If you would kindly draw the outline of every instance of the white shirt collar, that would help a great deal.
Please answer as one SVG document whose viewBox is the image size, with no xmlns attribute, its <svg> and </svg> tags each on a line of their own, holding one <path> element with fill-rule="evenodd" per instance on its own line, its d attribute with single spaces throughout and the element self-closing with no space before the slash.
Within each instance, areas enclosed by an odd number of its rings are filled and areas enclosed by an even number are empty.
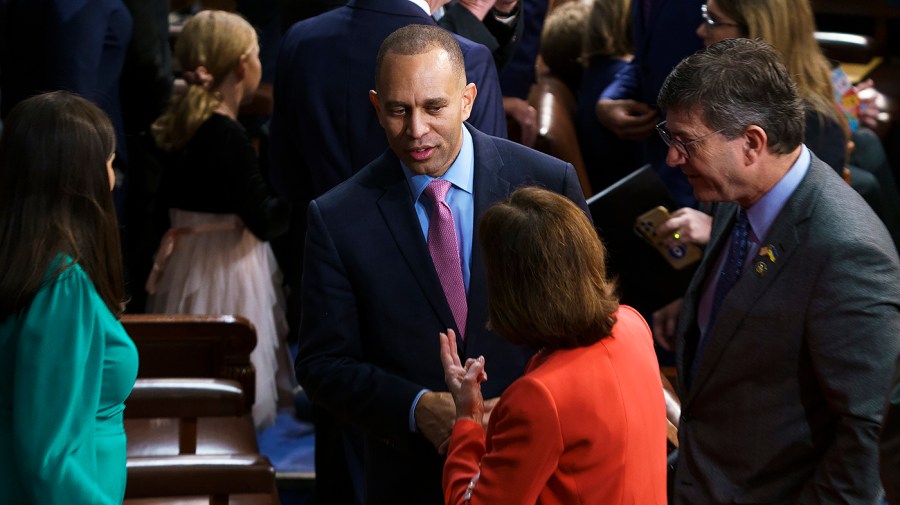
<svg viewBox="0 0 900 505">
<path fill-rule="evenodd" d="M 418 6 L 423 9 L 428 16 L 432 15 L 430 7 L 428 3 L 424 0 L 408 0 L 412 3 Z"/>
</svg>

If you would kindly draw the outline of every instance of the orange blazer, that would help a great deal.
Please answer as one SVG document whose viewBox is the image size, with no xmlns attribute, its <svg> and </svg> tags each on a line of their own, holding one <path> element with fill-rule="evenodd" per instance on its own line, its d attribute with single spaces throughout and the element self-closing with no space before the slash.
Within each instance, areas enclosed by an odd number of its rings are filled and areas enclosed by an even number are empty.
<svg viewBox="0 0 900 505">
<path fill-rule="evenodd" d="M 491 416 L 486 435 L 480 424 L 460 419 L 454 426 L 443 476 L 445 504 L 561 504 L 613 504 L 666 505 L 666 418 L 664 397 L 650 330 L 643 318 L 633 308 L 621 306 L 611 335 L 590 346 L 536 354 L 529 363 L 524 376 L 512 383 L 502 395 Z"/>
</svg>

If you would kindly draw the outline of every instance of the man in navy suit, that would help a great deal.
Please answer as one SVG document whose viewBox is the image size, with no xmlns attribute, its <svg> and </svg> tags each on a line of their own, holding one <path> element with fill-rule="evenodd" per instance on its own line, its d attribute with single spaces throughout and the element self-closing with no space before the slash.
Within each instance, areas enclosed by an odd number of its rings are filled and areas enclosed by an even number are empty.
<svg viewBox="0 0 900 505">
<path fill-rule="evenodd" d="M 376 87 L 369 95 L 391 148 L 348 180 L 310 203 L 302 293 L 303 306 L 297 376 L 314 403 L 339 419 L 365 430 L 365 503 L 442 504 L 441 477 L 444 451 L 455 416 L 455 408 L 445 386 L 439 356 L 438 333 L 449 328 L 457 330 L 462 360 L 482 355 L 495 364 L 483 394 L 495 399 L 523 370 L 531 351 L 511 345 L 486 328 L 487 299 L 484 263 L 476 243 L 478 220 L 487 207 L 523 185 L 540 185 L 569 197 L 588 212 L 573 166 L 506 140 L 484 134 L 465 122 L 480 91 L 467 81 L 458 44 L 448 32 L 434 26 L 410 25 L 387 37 L 378 55 Z M 421 195 L 435 178 L 451 186 L 445 200 L 454 220 L 467 314 L 458 325 L 440 278 L 447 269 L 436 270 L 427 242 L 432 201 Z"/>
<path fill-rule="evenodd" d="M 368 91 L 374 87 L 375 58 L 380 44 L 394 30 L 410 24 L 436 24 L 430 16 L 445 0 L 429 0 L 425 11 L 425 1 L 395 0 L 351 0 L 347 5 L 295 24 L 284 36 L 279 53 L 273 92 L 275 101 L 271 125 L 270 144 L 271 179 L 277 190 L 303 209 L 308 202 L 349 177 L 382 153 L 387 146 L 375 114 L 368 102 Z M 506 138 L 506 124 L 498 78 L 490 49 L 459 37 L 459 42 L 465 59 L 467 79 L 479 88 L 479 100 L 473 111 L 470 123 L 486 133 Z"/>
<path fill-rule="evenodd" d="M 309 201 L 347 179 L 386 150 L 387 144 L 375 113 L 368 100 L 368 91 L 374 87 L 375 61 L 378 49 L 383 40 L 396 29 L 411 24 L 436 25 L 430 14 L 447 0 L 351 0 L 344 6 L 295 24 L 284 36 L 279 52 L 274 83 L 274 106 L 270 129 L 270 179 L 276 190 L 294 204 L 287 255 L 279 258 L 292 294 L 299 291 L 307 208 Z M 484 132 L 505 138 L 507 133 L 502 95 L 492 54 L 488 48 L 459 37 L 459 42 L 464 55 L 468 80 L 475 83 L 479 91 L 479 100 L 474 106 L 470 123 Z M 299 311 L 296 297 L 290 294 L 288 300 L 290 325 L 294 331 Z"/>
</svg>

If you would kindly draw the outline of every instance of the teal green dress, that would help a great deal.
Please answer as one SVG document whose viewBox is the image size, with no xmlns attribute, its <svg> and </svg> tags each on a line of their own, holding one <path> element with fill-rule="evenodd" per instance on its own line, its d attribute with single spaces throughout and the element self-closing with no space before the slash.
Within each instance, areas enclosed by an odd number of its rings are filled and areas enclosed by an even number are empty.
<svg viewBox="0 0 900 505">
<path fill-rule="evenodd" d="M 85 272 L 76 263 L 41 288 L 26 313 L 0 321 L 0 504 L 122 504 L 126 480 L 126 441 L 122 418 L 124 403 L 134 384 L 138 368 L 138 357 L 135 345 L 100 297 Z"/>
</svg>

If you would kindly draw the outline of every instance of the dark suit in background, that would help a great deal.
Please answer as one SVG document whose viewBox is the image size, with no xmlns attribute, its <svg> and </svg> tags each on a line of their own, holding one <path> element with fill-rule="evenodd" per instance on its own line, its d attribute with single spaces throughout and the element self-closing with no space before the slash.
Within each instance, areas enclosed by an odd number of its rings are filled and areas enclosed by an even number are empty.
<svg viewBox="0 0 900 505">
<path fill-rule="evenodd" d="M 480 20 L 464 6 L 456 2 L 452 2 L 444 7 L 444 15 L 437 21 L 440 26 L 467 39 L 485 45 L 492 53 L 499 73 L 515 54 L 524 32 L 525 24 L 524 8 L 520 2 L 517 13 L 513 21 L 508 25 L 501 22 L 494 17 L 493 10 L 489 11 L 484 20 Z"/>
<path fill-rule="evenodd" d="M 114 195 L 118 217 L 122 217 L 126 180 L 121 174 L 128 171 L 119 90 L 119 80 L 132 31 L 132 17 L 121 0 L 7 0 L 0 5 L 4 10 L 5 32 L 0 35 L 0 66 L 5 70 L 0 76 L 0 90 L 2 94 L 0 105 L 0 117 L 5 117 L 12 107 L 20 101 L 40 92 L 56 90 L 68 90 L 76 93 L 100 107 L 111 119 L 116 135 L 116 159 L 113 164 L 120 173 Z"/>
<path fill-rule="evenodd" d="M 656 108 L 656 97 L 666 77 L 676 64 L 702 47 L 702 42 L 695 32 L 701 21 L 700 8 L 705 0 L 635 0 L 631 3 L 635 46 L 633 60 L 617 75 L 615 79 L 603 92 L 599 98 L 614 99 L 632 99 Z M 678 207 L 695 207 L 696 203 L 687 179 L 680 173 L 669 169 L 665 164 L 665 145 L 654 135 L 643 141 L 644 161 L 652 164 L 669 189 Z M 649 13 L 645 9 L 645 2 L 651 7 Z"/>
<path fill-rule="evenodd" d="M 300 350 L 297 365 L 298 378 L 315 402 L 340 419 L 365 429 L 365 477 L 367 504 L 402 503 L 421 505 L 443 503 L 441 484 L 443 458 L 422 434 L 409 432 L 409 417 L 414 398 L 421 390 L 446 391 L 439 355 L 438 333 L 456 327 L 418 221 L 408 183 L 395 154 L 389 150 L 356 175 L 310 204 L 303 284 L 303 315 Z M 474 151 L 474 238 L 478 235 L 477 221 L 489 205 L 508 196 L 516 188 L 523 185 L 540 185 L 569 197 L 586 211 L 586 206 L 573 166 L 506 140 L 487 136 L 470 127 Z M 477 243 L 472 249 L 466 339 L 459 344 L 464 359 L 481 355 L 491 362 L 490 380 L 483 385 L 484 398 L 496 397 L 523 372 L 531 351 L 513 346 L 486 328 L 487 304 L 485 269 Z"/>
<path fill-rule="evenodd" d="M 368 98 L 368 91 L 374 88 L 376 55 L 382 41 L 396 29 L 411 24 L 435 25 L 434 20 L 409 0 L 351 0 L 347 5 L 298 23 L 285 34 L 280 48 L 274 87 L 275 103 L 271 127 L 270 168 L 272 181 L 278 191 L 300 206 L 346 179 L 382 153 L 388 145 Z M 457 37 L 465 59 L 467 80 L 476 84 L 478 93 L 469 123 L 488 134 L 505 137 L 506 129 L 500 89 L 491 54 L 484 46 Z"/>
<path fill-rule="evenodd" d="M 723 302 L 690 388 L 685 382 L 698 336 L 697 309 L 704 284 L 724 244 L 728 243 L 737 205 L 723 203 L 715 215 L 708 251 L 687 293 L 678 338 L 677 361 L 682 410 L 678 464 L 675 477 L 676 503 L 682 504 L 747 503 L 872 503 L 878 492 L 876 447 L 884 398 L 898 346 L 900 331 L 900 267 L 891 237 L 868 205 L 828 166 L 813 156 L 809 170 L 761 242 L 776 247 L 776 261 L 750 250 L 751 262 Z M 757 275 L 756 262 L 762 262 L 767 268 Z"/>
<path fill-rule="evenodd" d="M 516 50 L 500 74 L 500 81 L 504 96 L 516 97 L 526 101 L 531 88 L 536 81 L 535 65 L 540 47 L 540 41 L 543 23 L 548 11 L 548 0 L 520 0 L 522 21 L 524 25 L 521 39 Z"/>
</svg>

